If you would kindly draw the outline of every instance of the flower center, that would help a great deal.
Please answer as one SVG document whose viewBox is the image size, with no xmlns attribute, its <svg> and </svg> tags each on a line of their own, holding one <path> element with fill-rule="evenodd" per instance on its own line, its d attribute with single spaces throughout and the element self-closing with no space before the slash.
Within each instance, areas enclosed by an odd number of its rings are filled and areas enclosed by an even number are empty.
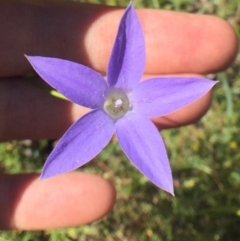
<svg viewBox="0 0 240 241">
<path fill-rule="evenodd" d="M 116 89 L 112 89 L 107 95 L 107 96 L 103 105 L 103 107 L 106 113 L 110 115 L 114 120 L 120 119 L 122 117 L 129 111 L 130 107 L 130 103 L 127 95 L 122 90 Z"/>
</svg>

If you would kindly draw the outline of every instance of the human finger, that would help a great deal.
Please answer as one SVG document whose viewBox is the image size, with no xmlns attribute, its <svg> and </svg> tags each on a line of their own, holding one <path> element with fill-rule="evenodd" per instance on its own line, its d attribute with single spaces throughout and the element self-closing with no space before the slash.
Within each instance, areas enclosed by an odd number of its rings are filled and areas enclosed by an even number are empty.
<svg viewBox="0 0 240 241">
<path fill-rule="evenodd" d="M 27 79 L 21 78 L 12 78 L 10 79 L 2 79 L 0 82 L 0 115 L 5 117 L 1 119 L 0 126 L 0 142 L 12 140 L 31 139 L 55 139 L 60 137 L 70 126 L 74 122 L 85 114 L 90 111 L 90 109 L 77 105 L 71 102 L 54 97 L 49 93 L 49 87 L 44 85 L 44 81 L 38 78 Z M 210 91 L 196 101 L 191 104 L 163 117 L 153 119 L 153 120 L 159 128 L 168 128 L 177 127 L 195 122 L 205 114 L 211 103 L 212 92 Z"/>
<path fill-rule="evenodd" d="M 33 174 L 0 175 L 0 229 L 40 230 L 62 228 L 76 226 L 86 224 L 92 222 L 101 218 L 110 211 L 115 201 L 115 191 L 112 185 L 106 180 L 98 176 L 87 174 L 73 172 L 67 174 L 61 175 L 41 181 L 39 181 L 39 175 Z"/>
<path fill-rule="evenodd" d="M 23 56 L 24 54 L 33 55 L 49 56 L 67 59 L 87 65 L 101 72 L 105 72 L 117 30 L 119 22 L 124 10 L 122 9 L 99 5 L 80 4 L 75 2 L 50 2 L 52 1 L 40 2 L 32 1 L 28 3 L 22 2 L 18 3 L 6 1 L 1 1 L 0 16 L 4 21 L 0 21 L 0 32 L 5 33 L 4 38 L 0 38 L 0 48 L 1 52 L 0 61 L 0 76 L 10 76 L 23 75 L 32 70 L 30 65 Z M 143 27 L 145 37 L 147 58 L 146 59 L 146 73 L 151 74 L 196 73 L 202 73 L 215 72 L 223 69 L 230 65 L 236 55 L 237 43 L 236 35 L 230 25 L 223 20 L 213 16 L 201 15 L 158 10 L 141 9 L 136 11 Z M 19 43 L 14 42 L 17 38 Z"/>
</svg>

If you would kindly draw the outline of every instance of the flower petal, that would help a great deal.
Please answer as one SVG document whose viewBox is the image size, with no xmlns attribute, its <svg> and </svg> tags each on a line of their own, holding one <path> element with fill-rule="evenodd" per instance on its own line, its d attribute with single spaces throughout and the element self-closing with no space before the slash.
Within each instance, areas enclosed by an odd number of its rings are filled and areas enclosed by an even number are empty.
<svg viewBox="0 0 240 241">
<path fill-rule="evenodd" d="M 147 80 L 140 83 L 137 88 L 134 89 L 131 96 L 131 101 L 134 111 L 141 114 L 145 115 L 149 117 L 157 117 L 165 115 L 175 111 L 195 101 L 208 92 L 217 82 L 209 80 L 204 78 L 188 77 L 163 77 L 161 78 L 156 78 Z"/>
<path fill-rule="evenodd" d="M 167 155 L 165 147 L 162 139 L 157 129 L 151 121 L 144 117 L 133 112 L 129 112 L 124 118 L 120 119 L 116 122 L 116 132 L 119 143 L 126 155 L 130 160 L 137 168 L 141 172 L 156 185 L 161 188 L 165 190 L 173 195 L 173 182 L 171 172 Z"/>
<path fill-rule="evenodd" d="M 43 179 L 73 170 L 83 165 L 89 161 L 93 158 L 107 145 L 111 138 L 114 132 L 114 121 L 104 112 L 100 110 L 94 110 L 84 116 L 75 123 L 69 129 L 60 140 L 57 144 L 53 151 L 48 158 L 43 168 L 41 179 Z"/>
<path fill-rule="evenodd" d="M 113 86 L 119 88 L 129 89 L 133 89 L 140 81 L 144 70 L 145 60 L 145 47 L 144 38 L 140 23 L 131 2 L 123 16 L 121 20 L 116 38 L 109 62 L 107 74 L 107 79 L 109 86 Z"/>
<path fill-rule="evenodd" d="M 102 105 L 104 98 L 104 93 L 107 87 L 107 85 L 105 81 L 101 75 L 93 70 L 83 65 L 69 61 L 55 58 L 42 57 L 36 56 L 26 56 L 29 61 L 38 74 L 50 85 L 57 90 L 62 94 L 72 101 L 80 105 L 90 108 L 98 108 Z"/>
</svg>

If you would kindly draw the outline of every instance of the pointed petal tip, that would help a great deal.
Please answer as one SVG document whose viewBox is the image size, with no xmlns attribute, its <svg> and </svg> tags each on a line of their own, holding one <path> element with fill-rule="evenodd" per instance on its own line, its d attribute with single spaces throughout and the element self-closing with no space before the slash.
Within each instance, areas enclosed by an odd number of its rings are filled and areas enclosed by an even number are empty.
<svg viewBox="0 0 240 241">
<path fill-rule="evenodd" d="M 35 68 L 35 60 L 38 58 L 44 58 L 41 56 L 33 56 L 25 54 L 24 55 L 24 56 L 29 62 L 35 70 L 36 72 L 37 70 Z"/>
<path fill-rule="evenodd" d="M 128 5 L 128 8 L 134 8 L 133 3 L 133 1 L 131 0 Z"/>
<path fill-rule="evenodd" d="M 173 192 L 174 193 L 169 193 L 174 197 L 175 197 L 175 193 Z"/>
<path fill-rule="evenodd" d="M 51 177 L 47 177 L 43 174 L 43 170 L 39 178 L 39 181 L 42 181 L 49 178 Z"/>
<path fill-rule="evenodd" d="M 162 189 L 172 195 L 174 198 L 175 196 L 174 189 L 172 188 L 170 189 L 166 190 L 168 189 Z"/>
<path fill-rule="evenodd" d="M 175 197 L 173 183 L 172 185 L 172 180 L 169 182 L 171 182 L 170 185 L 163 187 L 161 184 L 161 186 L 157 184 L 150 180 L 153 184 L 154 184 L 159 188 L 164 191 L 170 194 L 174 197 Z"/>
<path fill-rule="evenodd" d="M 65 173 L 53 173 L 55 174 L 48 173 L 47 168 L 46 170 L 43 166 L 43 169 L 40 175 L 39 180 L 39 181 L 43 181 L 47 179 L 55 177 L 59 175 L 63 174 Z"/>
<path fill-rule="evenodd" d="M 25 54 L 24 53 L 24 57 L 30 62 L 31 56 L 29 56 Z"/>
<path fill-rule="evenodd" d="M 33 58 L 35 57 L 33 56 L 29 56 L 31 55 L 24 54 L 24 57 L 29 61 Z"/>
<path fill-rule="evenodd" d="M 43 168 L 40 175 L 39 180 L 42 181 L 55 176 L 59 174 L 51 174 L 47 173 L 47 171 L 45 167 L 43 167 Z"/>
</svg>

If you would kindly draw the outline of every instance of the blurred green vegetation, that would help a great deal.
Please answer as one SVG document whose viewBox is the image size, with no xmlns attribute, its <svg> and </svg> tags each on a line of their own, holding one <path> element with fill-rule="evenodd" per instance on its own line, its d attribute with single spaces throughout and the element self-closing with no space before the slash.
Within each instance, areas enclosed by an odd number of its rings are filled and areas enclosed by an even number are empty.
<svg viewBox="0 0 240 241">
<path fill-rule="evenodd" d="M 113 210 L 107 217 L 100 221 L 86 226 L 56 231 L 38 232 L 30 232 L 16 231 L 0 232 L 0 241 L 78 241 L 82 240 L 89 241 L 173 241 L 232 241 L 240 237 L 240 112 L 240 55 L 239 53 L 236 62 L 225 72 L 210 76 L 221 81 L 215 89 L 212 107 L 204 118 L 196 124 L 178 129 L 166 130 L 162 132 L 168 151 L 173 172 L 176 197 L 172 197 L 152 184 L 135 169 L 123 154 L 115 140 L 94 160 L 84 167 L 81 171 L 96 173 L 105 177 L 113 182 L 117 190 L 117 201 Z M 12 173 L 23 172 L 40 171 L 44 160 L 49 152 L 49 141 L 34 142 L 27 140 L 26 141 L 5 143 L 0 145 L 0 171 Z M 212 14 L 226 19 L 233 25 L 237 33 L 240 33 L 239 23 L 240 19 L 240 5 L 238 0 L 202 0 L 198 1 L 188 0 L 134 0 L 134 6 L 139 7 L 149 7 L 183 11 L 205 14 Z M 128 1 L 118 0 L 91 0 L 82 2 L 101 3 L 110 5 L 127 6 Z"/>
</svg>

